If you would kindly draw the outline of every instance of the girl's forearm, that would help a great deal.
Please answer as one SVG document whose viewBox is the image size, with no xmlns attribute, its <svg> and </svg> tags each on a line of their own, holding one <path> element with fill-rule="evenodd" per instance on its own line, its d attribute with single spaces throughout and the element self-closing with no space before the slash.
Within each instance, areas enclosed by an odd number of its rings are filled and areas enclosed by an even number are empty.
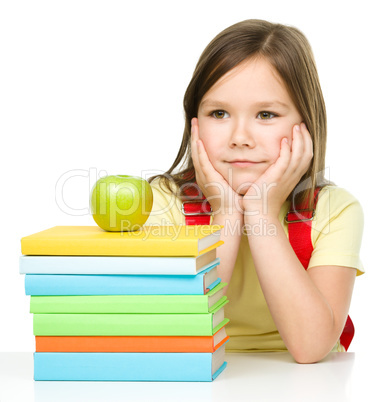
<svg viewBox="0 0 384 402">
<path fill-rule="evenodd" d="M 298 362 L 312 362 L 320 360 L 328 354 L 337 341 L 339 335 L 335 331 L 333 312 L 327 301 L 315 285 L 308 274 L 304 269 L 293 250 L 278 219 L 258 215 L 245 218 L 245 228 L 247 228 L 249 244 L 252 256 L 263 293 L 278 330 L 288 349 Z M 263 227 L 268 227 L 269 231 L 257 233 L 251 229 L 255 225 L 259 226 L 262 218 Z"/>
<path fill-rule="evenodd" d="M 243 216 L 240 214 L 218 214 L 214 215 L 212 224 L 216 224 L 224 226 L 221 232 L 220 240 L 224 240 L 224 244 L 217 248 L 217 257 L 220 258 L 220 263 L 218 269 L 219 276 L 223 282 L 229 283 L 231 279 L 240 245 L 243 223 Z M 224 293 L 226 293 L 227 287 L 224 288 Z"/>
</svg>

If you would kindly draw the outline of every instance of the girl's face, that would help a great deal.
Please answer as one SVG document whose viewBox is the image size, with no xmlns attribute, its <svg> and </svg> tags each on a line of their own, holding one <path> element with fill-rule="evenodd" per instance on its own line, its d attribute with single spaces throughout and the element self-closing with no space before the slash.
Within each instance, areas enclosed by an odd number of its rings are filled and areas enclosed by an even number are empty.
<svg viewBox="0 0 384 402">
<path fill-rule="evenodd" d="M 262 58 L 257 58 L 244 61 L 219 79 L 203 97 L 198 110 L 199 134 L 213 167 L 223 176 L 238 194 L 245 194 L 251 184 L 261 176 L 279 157 L 281 140 L 286 137 L 291 146 L 293 126 L 300 123 L 302 119 L 287 91 L 283 82 L 269 62 Z"/>
</svg>

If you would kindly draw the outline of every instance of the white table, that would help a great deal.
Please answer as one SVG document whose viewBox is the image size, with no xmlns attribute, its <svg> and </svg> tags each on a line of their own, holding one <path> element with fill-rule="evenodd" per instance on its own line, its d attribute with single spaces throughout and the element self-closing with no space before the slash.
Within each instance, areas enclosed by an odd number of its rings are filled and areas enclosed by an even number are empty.
<svg viewBox="0 0 384 402">
<path fill-rule="evenodd" d="M 382 386 L 383 379 L 381 366 L 382 361 L 371 354 L 339 353 L 332 353 L 320 363 L 308 365 L 300 365 L 294 362 L 291 356 L 287 353 L 237 354 L 226 354 L 228 366 L 213 383 L 142 382 L 34 382 L 33 377 L 33 353 L 20 353 L 0 353 L 0 402 L 53 402 L 69 401 L 73 402 L 100 401 L 116 402 L 123 401 L 221 401 L 258 401 L 305 402 L 320 401 L 333 402 L 356 401 L 365 402 L 370 400 L 384 401 Z M 374 395 L 374 399 L 370 399 L 370 395 Z"/>
</svg>

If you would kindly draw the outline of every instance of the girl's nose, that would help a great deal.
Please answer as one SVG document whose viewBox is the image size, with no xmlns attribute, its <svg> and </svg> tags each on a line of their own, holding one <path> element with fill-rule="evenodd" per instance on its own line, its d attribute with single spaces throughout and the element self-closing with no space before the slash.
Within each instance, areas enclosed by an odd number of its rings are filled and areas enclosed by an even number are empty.
<svg viewBox="0 0 384 402">
<path fill-rule="evenodd" d="M 256 143 L 254 134 L 248 124 L 244 122 L 238 122 L 233 126 L 230 141 L 230 147 L 246 147 L 251 148 L 255 147 Z"/>
</svg>

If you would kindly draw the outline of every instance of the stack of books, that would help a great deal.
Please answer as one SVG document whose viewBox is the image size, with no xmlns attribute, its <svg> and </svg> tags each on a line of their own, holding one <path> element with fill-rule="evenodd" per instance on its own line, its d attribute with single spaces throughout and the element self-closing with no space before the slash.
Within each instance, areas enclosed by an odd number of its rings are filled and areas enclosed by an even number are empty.
<svg viewBox="0 0 384 402">
<path fill-rule="evenodd" d="M 33 315 L 33 329 L 36 341 L 36 351 L 34 355 L 34 380 L 128 381 L 213 381 L 227 365 L 224 360 L 225 344 L 229 340 L 224 329 L 229 320 L 224 317 L 224 306 L 228 301 L 223 292 L 225 285 L 218 277 L 217 268 L 220 261 L 216 256 L 217 247 L 224 243 L 220 239 L 221 225 L 201 225 L 197 226 L 145 226 L 137 232 L 106 232 L 96 226 L 59 226 L 25 237 L 21 241 L 20 273 L 25 275 L 25 291 L 30 297 L 30 311 Z"/>
</svg>

